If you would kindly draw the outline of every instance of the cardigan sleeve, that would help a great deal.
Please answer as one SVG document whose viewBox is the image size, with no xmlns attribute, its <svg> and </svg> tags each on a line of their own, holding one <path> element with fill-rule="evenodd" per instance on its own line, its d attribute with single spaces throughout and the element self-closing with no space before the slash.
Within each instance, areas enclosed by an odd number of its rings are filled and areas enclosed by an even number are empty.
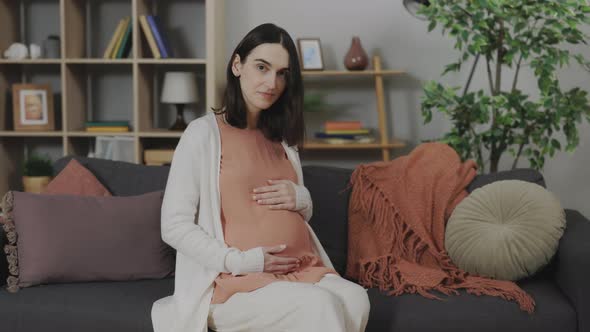
<svg viewBox="0 0 590 332">
<path fill-rule="evenodd" d="M 296 147 L 290 147 L 294 152 L 295 157 L 297 166 L 299 169 L 297 173 L 301 175 L 300 182 L 299 184 L 294 184 L 296 195 L 296 209 L 302 216 L 306 222 L 310 221 L 313 214 L 313 203 L 310 194 L 308 190 L 304 185 L 303 175 L 301 163 L 298 150 Z"/>
<path fill-rule="evenodd" d="M 311 219 L 313 207 L 311 198 L 310 194 L 308 190 L 305 186 L 301 185 L 293 184 L 295 189 L 296 197 L 295 209 L 300 213 L 307 223 Z"/>
<path fill-rule="evenodd" d="M 204 266 L 215 271 L 227 273 L 250 272 L 260 272 L 264 265 L 264 258 L 261 248 L 256 248 L 243 252 L 236 248 L 228 248 L 225 243 L 208 234 L 201 226 L 195 223 L 195 217 L 199 202 L 201 166 L 199 160 L 206 162 L 201 158 L 196 157 L 204 155 L 198 141 L 206 138 L 191 134 L 192 129 L 198 132 L 200 128 L 193 128 L 189 125 L 176 147 L 168 177 L 161 210 L 161 232 L 163 241 L 181 253 L 194 259 Z M 201 131 L 198 135 L 204 135 Z"/>
</svg>

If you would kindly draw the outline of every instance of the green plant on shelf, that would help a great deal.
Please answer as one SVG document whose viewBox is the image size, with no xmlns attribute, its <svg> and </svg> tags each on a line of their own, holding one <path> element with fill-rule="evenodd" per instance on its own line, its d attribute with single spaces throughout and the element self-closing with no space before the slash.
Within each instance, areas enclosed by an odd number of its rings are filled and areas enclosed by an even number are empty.
<svg viewBox="0 0 590 332">
<path fill-rule="evenodd" d="M 23 176 L 53 176 L 52 160 L 48 157 L 43 157 L 38 155 L 32 154 L 24 161 L 23 166 Z"/>
<path fill-rule="evenodd" d="M 303 108 L 304 112 L 318 112 L 327 110 L 327 105 L 324 99 L 326 94 L 316 93 L 307 93 L 304 95 Z"/>
</svg>

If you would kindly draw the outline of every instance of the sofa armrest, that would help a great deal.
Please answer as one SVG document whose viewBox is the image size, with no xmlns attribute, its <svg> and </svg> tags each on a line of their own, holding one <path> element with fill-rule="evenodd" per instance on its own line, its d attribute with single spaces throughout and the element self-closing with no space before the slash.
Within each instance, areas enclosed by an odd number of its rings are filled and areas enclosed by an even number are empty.
<svg viewBox="0 0 590 332">
<path fill-rule="evenodd" d="M 573 305 L 577 313 L 578 328 L 578 332 L 590 332 L 590 316 L 586 314 L 590 311 L 590 221 L 577 211 L 573 210 L 566 210 L 567 226 L 559 244 L 555 269 L 555 277 L 557 284 Z"/>
<path fill-rule="evenodd" d="M 7 282 L 8 272 L 8 262 L 6 258 L 6 256 L 4 252 L 4 247 L 7 242 L 8 242 L 3 227 L 0 226 L 0 286 L 4 286 Z"/>
</svg>

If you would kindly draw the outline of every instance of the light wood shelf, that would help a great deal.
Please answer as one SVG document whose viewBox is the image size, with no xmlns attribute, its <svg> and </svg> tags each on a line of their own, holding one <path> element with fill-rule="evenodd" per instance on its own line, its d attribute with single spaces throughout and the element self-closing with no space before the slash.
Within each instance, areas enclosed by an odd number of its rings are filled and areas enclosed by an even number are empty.
<svg viewBox="0 0 590 332">
<path fill-rule="evenodd" d="M 172 64 L 206 64 L 208 60 L 204 59 L 192 59 L 174 58 L 171 58 L 167 59 L 137 59 L 133 61 L 136 62 L 140 64 L 157 64 L 161 65 Z"/>
<path fill-rule="evenodd" d="M 97 132 L 75 131 L 71 131 L 66 134 L 66 136 L 73 137 L 88 137 L 109 136 L 124 136 L 131 137 L 135 136 L 135 133 L 130 131 L 131 132 Z"/>
<path fill-rule="evenodd" d="M 0 91 L 9 91 L 14 83 L 39 82 L 46 79 L 48 72 L 53 81 L 53 94 L 61 93 L 61 106 L 54 111 L 61 113 L 55 131 L 14 131 L 10 122 L 12 110 L 6 93 L 0 93 L 0 193 L 18 185 L 20 166 L 29 143 L 57 148 L 61 155 L 86 155 L 98 136 L 120 136 L 132 138 L 134 162 L 143 163 L 144 149 L 176 144 L 181 133 L 157 128 L 170 125 L 158 114 L 168 111 L 158 102 L 164 70 L 192 71 L 196 73 L 201 92 L 197 111 L 219 106 L 225 74 L 225 0 L 178 0 L 164 1 L 142 0 L 103 1 L 85 0 L 51 0 L 48 4 L 51 10 L 43 14 L 53 16 L 42 20 L 37 16 L 20 17 L 22 12 L 40 12 L 29 7 L 39 6 L 38 1 L 22 1 L 0 0 L 0 49 L 4 50 L 14 42 L 31 43 L 25 38 L 33 38 L 27 32 L 32 25 L 39 31 L 38 24 L 59 24 L 48 28 L 47 34 L 59 34 L 61 42 L 61 59 L 24 59 L 20 60 L 0 59 Z M 159 15 L 165 34 L 182 34 L 183 38 L 168 38 L 172 42 L 183 40 L 187 43 L 175 49 L 175 58 L 154 59 L 138 22 L 139 15 Z M 126 16 L 132 17 L 132 48 L 127 59 L 103 59 L 102 55 L 119 20 Z M 83 128 L 87 120 L 128 120 L 132 129 L 128 132 L 86 132 Z M 126 86 L 113 86 L 112 81 Z"/>
<path fill-rule="evenodd" d="M 177 138 L 181 137 L 182 133 L 183 132 L 179 132 L 164 130 L 152 130 L 150 131 L 146 131 L 138 132 L 138 136 L 144 138 Z"/>
<path fill-rule="evenodd" d="M 30 131 L 0 131 L 0 137 L 61 137 L 65 135 L 65 132 L 61 131 L 42 131 L 38 132 Z"/>
<path fill-rule="evenodd" d="M 367 149 L 371 150 L 378 149 L 391 149 L 402 148 L 406 146 L 406 143 L 400 140 L 394 139 L 393 141 L 385 143 L 357 143 L 339 144 L 335 144 L 325 143 L 320 141 L 314 140 L 309 140 L 304 143 L 304 149 L 311 150 L 344 150 Z"/>
<path fill-rule="evenodd" d="M 302 77 L 325 77 L 336 76 L 340 77 L 345 76 L 361 76 L 365 77 L 384 76 L 402 75 L 406 73 L 405 71 L 393 70 L 373 70 L 353 71 L 331 70 L 325 70 L 321 71 L 302 71 Z"/>
<path fill-rule="evenodd" d="M 135 62 L 131 59 L 112 59 L 92 58 L 68 58 L 63 61 L 68 64 L 131 64 Z"/>
<path fill-rule="evenodd" d="M 302 71 L 303 78 L 329 78 L 340 79 L 349 78 L 353 79 L 366 77 L 374 80 L 377 109 L 376 114 L 378 118 L 378 131 L 375 143 L 346 143 L 340 144 L 323 142 L 319 140 L 309 140 L 304 143 L 304 150 L 381 150 L 382 158 L 385 162 L 390 159 L 390 154 L 392 149 L 398 149 L 407 146 L 404 142 L 398 139 L 390 137 L 387 127 L 388 123 L 387 116 L 385 109 L 383 81 L 384 76 L 394 76 L 406 74 L 403 70 L 392 70 L 382 69 L 381 60 L 380 56 L 373 56 L 373 70 L 354 71 L 340 70 Z"/>
<path fill-rule="evenodd" d="M 52 65 L 58 65 L 62 63 L 62 59 L 23 59 L 19 60 L 7 59 L 0 59 L 0 64 L 17 64 L 30 65 L 28 64 L 35 65 L 41 65 L 45 64 Z"/>
</svg>

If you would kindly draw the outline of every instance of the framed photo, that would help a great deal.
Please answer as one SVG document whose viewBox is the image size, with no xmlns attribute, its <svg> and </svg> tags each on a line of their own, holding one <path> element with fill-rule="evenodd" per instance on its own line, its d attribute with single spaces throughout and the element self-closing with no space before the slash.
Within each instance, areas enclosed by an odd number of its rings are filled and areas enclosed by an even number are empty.
<svg viewBox="0 0 590 332">
<path fill-rule="evenodd" d="M 12 86 L 13 100 L 13 109 L 14 131 L 50 131 L 54 130 L 54 121 L 53 96 L 49 84 L 15 84 Z"/>
<path fill-rule="evenodd" d="M 324 70 L 323 57 L 319 38 L 301 38 L 297 40 L 298 46 L 300 59 L 302 70 Z"/>
</svg>

